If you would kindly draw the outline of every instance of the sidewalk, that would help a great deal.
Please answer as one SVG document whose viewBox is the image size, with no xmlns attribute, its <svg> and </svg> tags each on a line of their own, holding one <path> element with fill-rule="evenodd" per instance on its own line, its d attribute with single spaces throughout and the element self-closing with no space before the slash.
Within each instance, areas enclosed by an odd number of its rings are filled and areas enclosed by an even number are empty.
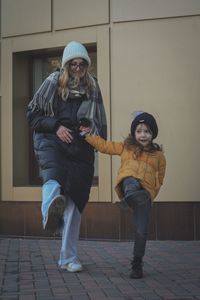
<svg viewBox="0 0 200 300">
<path fill-rule="evenodd" d="M 0 238 L 0 300 L 10 299 L 15 300 L 49 300 L 53 299 L 64 300 L 140 300 L 177 299 L 181 300 L 188 299 L 200 299 L 200 241 L 148 241 L 144 267 L 145 278 L 134 280 L 129 278 L 130 264 L 133 242 L 79 241 L 79 257 L 85 267 L 83 272 L 74 274 L 62 271 L 57 266 L 57 260 L 59 252 L 60 240 L 28 239 L 20 239 Z"/>
</svg>

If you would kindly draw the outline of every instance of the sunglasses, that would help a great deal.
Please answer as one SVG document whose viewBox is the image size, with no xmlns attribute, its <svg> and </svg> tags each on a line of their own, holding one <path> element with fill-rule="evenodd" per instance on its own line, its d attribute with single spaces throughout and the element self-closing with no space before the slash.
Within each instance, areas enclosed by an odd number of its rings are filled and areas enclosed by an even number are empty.
<svg viewBox="0 0 200 300">
<path fill-rule="evenodd" d="M 84 70 L 87 66 L 88 65 L 84 62 L 79 63 L 73 62 L 69 64 L 70 68 L 73 70 L 77 70 L 79 67 L 80 70 Z"/>
</svg>

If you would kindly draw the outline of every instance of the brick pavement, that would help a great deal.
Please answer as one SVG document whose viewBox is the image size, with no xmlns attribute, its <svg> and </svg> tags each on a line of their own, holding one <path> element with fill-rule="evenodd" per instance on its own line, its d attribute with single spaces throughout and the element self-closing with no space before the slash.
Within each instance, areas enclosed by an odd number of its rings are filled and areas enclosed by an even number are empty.
<svg viewBox="0 0 200 300">
<path fill-rule="evenodd" d="M 15 300 L 49 300 L 53 299 L 64 300 L 154 300 L 162 299 L 169 300 L 178 300 L 200 299 L 200 241 L 148 241 L 144 267 L 145 278 L 136 280 L 128 278 L 133 242 L 85 241 L 79 241 L 79 256 L 84 266 L 84 271 L 80 273 L 74 274 L 59 270 L 57 264 L 57 260 L 59 252 L 60 240 L 30 239 L 11 239 L 2 237 L 0 240 L 0 300 L 10 299 Z"/>
</svg>

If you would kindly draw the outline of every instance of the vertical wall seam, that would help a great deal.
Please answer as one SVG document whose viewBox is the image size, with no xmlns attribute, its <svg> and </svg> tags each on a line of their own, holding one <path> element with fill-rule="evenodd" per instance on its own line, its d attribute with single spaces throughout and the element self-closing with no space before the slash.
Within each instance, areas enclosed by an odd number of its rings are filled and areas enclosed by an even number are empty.
<svg viewBox="0 0 200 300">
<path fill-rule="evenodd" d="M 155 207 L 155 240 L 158 240 L 158 204 L 156 204 Z"/>
<path fill-rule="evenodd" d="M 193 235 L 193 239 L 196 240 L 197 239 L 196 230 L 196 225 L 197 227 L 196 220 L 196 212 L 195 214 L 196 208 L 196 204 L 194 201 L 193 206 L 193 224 L 194 222 L 193 229 L 194 227 L 193 231 L 194 231 Z"/>
<path fill-rule="evenodd" d="M 53 33 L 54 29 L 54 24 L 53 11 L 54 6 L 53 5 L 53 0 L 51 0 L 51 30 Z"/>
</svg>

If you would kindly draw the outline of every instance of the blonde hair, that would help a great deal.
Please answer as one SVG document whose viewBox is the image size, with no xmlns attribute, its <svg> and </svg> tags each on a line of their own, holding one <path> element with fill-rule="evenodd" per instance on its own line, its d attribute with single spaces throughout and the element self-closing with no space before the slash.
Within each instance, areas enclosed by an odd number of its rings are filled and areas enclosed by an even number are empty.
<svg viewBox="0 0 200 300">
<path fill-rule="evenodd" d="M 69 62 L 63 67 L 63 71 L 59 78 L 58 85 L 58 94 L 64 99 L 66 99 L 68 97 L 70 88 L 69 83 L 70 85 L 69 65 Z M 84 77 L 83 75 L 82 82 L 85 87 L 86 93 L 88 96 L 92 90 L 93 91 L 96 87 L 95 83 L 94 85 L 94 80 L 92 80 L 92 76 L 89 73 L 87 68 Z M 76 83 L 74 80 L 74 87 L 78 86 L 80 82 L 80 81 L 77 77 Z"/>
</svg>

